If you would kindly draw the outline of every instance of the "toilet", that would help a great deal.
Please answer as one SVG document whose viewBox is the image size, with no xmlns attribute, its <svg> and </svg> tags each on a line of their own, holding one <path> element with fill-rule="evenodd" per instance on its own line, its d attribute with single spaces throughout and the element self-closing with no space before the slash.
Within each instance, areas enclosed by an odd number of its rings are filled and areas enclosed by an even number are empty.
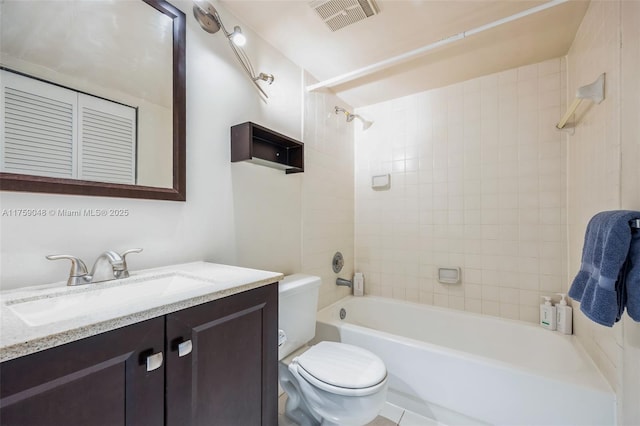
<svg viewBox="0 0 640 426">
<path fill-rule="evenodd" d="M 279 383 L 288 396 L 284 412 L 287 417 L 302 426 L 322 425 L 361 426 L 375 419 L 386 400 L 387 386 L 387 374 L 385 365 L 379 357 L 367 350 L 348 344 L 324 341 L 308 348 L 307 344 L 315 335 L 315 325 L 318 296 L 321 279 L 315 276 L 296 274 L 285 277 L 279 284 Z"/>
</svg>

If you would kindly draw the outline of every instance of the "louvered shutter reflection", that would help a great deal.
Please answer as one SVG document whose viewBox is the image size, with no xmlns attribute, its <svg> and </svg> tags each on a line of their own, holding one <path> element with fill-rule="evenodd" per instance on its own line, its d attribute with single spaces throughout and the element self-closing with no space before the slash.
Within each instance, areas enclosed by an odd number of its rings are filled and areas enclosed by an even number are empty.
<svg viewBox="0 0 640 426">
<path fill-rule="evenodd" d="M 74 129 L 77 94 L 73 91 L 8 72 L 2 71 L 2 160 L 0 165 L 3 172 L 65 178 L 75 177 L 75 160 L 74 153 L 76 142 Z"/>
<path fill-rule="evenodd" d="M 136 174 L 136 154 L 137 120 L 135 108 L 81 93 L 28 77 L 2 70 L 1 79 L 2 98 L 1 109 L 2 125 L 0 151 L 0 170 L 4 172 L 26 174 L 50 177 L 73 178 L 92 181 L 128 184 L 135 184 Z"/>
<path fill-rule="evenodd" d="M 133 108 L 90 96 L 79 94 L 79 114 L 80 131 L 79 135 L 80 147 L 80 159 L 79 178 L 85 180 L 129 184 L 135 184 L 135 145 L 136 137 L 135 128 L 136 114 Z"/>
</svg>

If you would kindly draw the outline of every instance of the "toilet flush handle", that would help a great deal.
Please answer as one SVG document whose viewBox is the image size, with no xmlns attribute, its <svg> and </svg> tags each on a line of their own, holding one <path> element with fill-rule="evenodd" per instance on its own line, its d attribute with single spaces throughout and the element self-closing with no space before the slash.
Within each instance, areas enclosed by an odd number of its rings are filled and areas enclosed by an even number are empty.
<svg viewBox="0 0 640 426">
<path fill-rule="evenodd" d="M 284 330 L 280 329 L 278 331 L 278 347 L 281 347 L 287 340 L 286 334 Z"/>
</svg>

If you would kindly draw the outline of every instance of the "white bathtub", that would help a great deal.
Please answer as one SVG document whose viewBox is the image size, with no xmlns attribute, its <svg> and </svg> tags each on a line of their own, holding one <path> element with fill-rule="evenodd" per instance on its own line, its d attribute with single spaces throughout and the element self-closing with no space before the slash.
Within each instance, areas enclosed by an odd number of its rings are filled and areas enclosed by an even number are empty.
<svg viewBox="0 0 640 426">
<path fill-rule="evenodd" d="M 499 425 L 567 425 L 615 425 L 615 395 L 575 338 L 546 330 L 533 324 L 395 300 L 367 296 L 363 297 L 348 297 L 318 312 L 316 340 L 331 340 L 354 344 L 374 352 L 384 360 L 389 373 L 390 401 L 430 416 L 446 424 L 472 422 Z M 346 310 L 346 318 L 340 321 L 339 312 L 342 307 Z M 444 420 L 445 413 L 456 414 Z"/>
</svg>

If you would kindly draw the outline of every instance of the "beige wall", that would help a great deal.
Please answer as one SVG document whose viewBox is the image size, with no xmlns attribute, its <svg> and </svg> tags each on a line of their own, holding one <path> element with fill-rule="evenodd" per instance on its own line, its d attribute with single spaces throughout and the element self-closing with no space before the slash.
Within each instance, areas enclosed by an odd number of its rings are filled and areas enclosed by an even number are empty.
<svg viewBox="0 0 640 426">
<path fill-rule="evenodd" d="M 640 81 L 639 77 L 640 63 L 640 2 L 634 1 L 624 1 L 622 5 L 622 36 L 623 42 L 621 80 L 622 89 L 621 102 L 622 116 L 621 139 L 621 208 L 626 209 L 640 210 Z M 622 424 L 640 424 L 640 369 L 640 325 L 626 316 L 623 323 L 623 350 L 622 367 L 620 375 L 622 379 Z"/>
<path fill-rule="evenodd" d="M 561 133 L 553 129 L 559 116 L 562 97 L 562 59 L 554 59 L 360 109 L 359 113 L 376 123 L 368 130 L 356 134 L 356 268 L 364 271 L 367 293 L 516 319 L 538 322 L 540 295 L 554 295 L 564 288 L 566 243 L 564 227 L 565 191 L 565 160 Z M 458 266 L 462 268 L 462 283 L 454 285 L 439 284 L 436 279 L 438 266 Z M 391 190 L 374 192 L 370 187 L 371 175 L 391 172 Z"/>
<path fill-rule="evenodd" d="M 136 184 L 141 185 L 168 188 L 172 188 L 173 184 L 173 117 L 171 108 L 163 108 L 147 102 L 141 104 L 136 104 L 138 108 L 137 172 Z"/>
<path fill-rule="evenodd" d="M 572 95 L 579 86 L 591 83 L 600 73 L 606 72 L 605 100 L 599 105 L 585 105 L 578 110 L 575 134 L 568 136 L 568 179 L 569 283 L 579 268 L 582 245 L 587 222 L 598 211 L 616 209 L 640 210 L 640 179 L 638 173 L 640 158 L 638 135 L 640 87 L 637 80 L 640 67 L 639 39 L 640 10 L 636 1 L 592 1 L 567 57 L 568 75 L 568 93 Z M 574 318 L 576 334 L 618 395 L 618 424 L 632 425 L 640 423 L 640 411 L 637 403 L 640 398 L 640 325 L 630 320 L 626 315 L 622 323 L 609 328 L 592 323 L 580 312 L 578 303 L 574 303 L 575 311 Z"/>
<path fill-rule="evenodd" d="M 129 259 L 130 268 L 135 270 L 189 261 L 202 260 L 279 271 L 288 274 L 302 271 L 304 246 L 304 270 L 332 278 L 325 273 L 331 259 L 324 259 L 329 251 L 340 249 L 347 254 L 347 273 L 352 272 L 352 251 L 353 231 L 352 218 L 352 139 L 347 127 L 336 122 L 317 123 L 316 134 L 326 133 L 321 137 L 302 132 L 303 117 L 308 131 L 312 128 L 313 115 L 304 115 L 305 101 L 301 69 L 247 28 L 243 27 L 249 41 L 245 49 L 257 70 L 275 74 L 276 82 L 265 90 L 271 95 L 267 103 L 263 101 L 237 62 L 224 36 L 205 33 L 194 20 L 190 1 L 172 2 L 186 13 L 187 23 L 187 202 L 176 202 L 9 192 L 0 192 L 1 209 L 128 209 L 128 217 L 1 217 L 0 222 L 0 252 L 1 288 L 6 289 L 67 279 L 69 264 L 47 261 L 43 256 L 54 253 L 76 254 L 90 264 L 103 250 L 143 247 L 146 251 Z M 246 163 L 230 163 L 229 127 L 246 121 L 254 121 L 297 139 L 310 139 L 306 159 L 308 171 L 301 174 L 286 175 L 281 171 Z M 219 12 L 226 25 L 243 25 L 216 2 Z M 327 286 L 322 301 L 327 303 L 342 294 Z M 339 220 L 335 221 L 334 204 L 342 204 Z M 308 100 L 309 109 L 321 102 Z M 313 233 L 317 228 L 331 233 Z M 333 98 L 327 94 L 327 103 L 334 103 Z M 320 197 L 326 202 L 314 204 Z"/>
</svg>

